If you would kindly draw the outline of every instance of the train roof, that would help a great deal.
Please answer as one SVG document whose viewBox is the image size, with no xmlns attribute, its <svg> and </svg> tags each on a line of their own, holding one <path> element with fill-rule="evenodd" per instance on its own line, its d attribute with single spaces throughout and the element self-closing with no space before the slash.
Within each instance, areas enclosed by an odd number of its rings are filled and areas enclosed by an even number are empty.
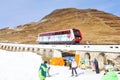
<svg viewBox="0 0 120 80">
<path fill-rule="evenodd" d="M 72 29 L 64 29 L 66 30 L 60 30 L 47 32 L 38 33 L 41 34 L 45 34 L 58 32 L 67 31 Z M 77 29 L 73 28 L 73 29 L 78 30 L 80 29 Z"/>
</svg>

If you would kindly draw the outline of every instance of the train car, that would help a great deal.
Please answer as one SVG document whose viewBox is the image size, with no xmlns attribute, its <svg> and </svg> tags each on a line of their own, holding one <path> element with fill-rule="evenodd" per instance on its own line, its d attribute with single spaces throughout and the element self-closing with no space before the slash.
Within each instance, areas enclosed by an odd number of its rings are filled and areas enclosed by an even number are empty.
<svg viewBox="0 0 120 80">
<path fill-rule="evenodd" d="M 76 44 L 80 43 L 82 39 L 82 35 L 79 29 L 69 29 L 65 30 L 62 30 L 49 32 L 45 32 L 41 33 L 38 35 L 38 39 L 37 40 L 39 44 Z"/>
</svg>

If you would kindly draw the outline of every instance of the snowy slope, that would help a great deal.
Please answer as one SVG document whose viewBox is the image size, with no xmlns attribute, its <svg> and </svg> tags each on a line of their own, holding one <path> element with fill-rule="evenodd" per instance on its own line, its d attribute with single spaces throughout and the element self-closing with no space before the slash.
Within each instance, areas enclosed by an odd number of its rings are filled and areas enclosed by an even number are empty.
<svg viewBox="0 0 120 80">
<path fill-rule="evenodd" d="M 41 62 L 42 62 L 42 60 L 40 56 L 34 53 L 28 52 L 11 52 L 0 50 L 0 80 L 39 80 L 38 74 L 38 70 Z M 63 66 L 51 66 L 50 73 L 51 77 L 46 77 L 46 80 L 100 80 L 101 76 L 102 78 L 103 72 L 99 73 L 101 74 L 95 74 L 97 73 L 90 71 L 92 70 L 82 70 L 79 68 L 77 69 L 78 75 L 77 77 L 71 77 L 71 70 L 68 69 L 70 68 Z M 120 75 L 118 75 L 119 76 L 120 78 Z"/>
</svg>

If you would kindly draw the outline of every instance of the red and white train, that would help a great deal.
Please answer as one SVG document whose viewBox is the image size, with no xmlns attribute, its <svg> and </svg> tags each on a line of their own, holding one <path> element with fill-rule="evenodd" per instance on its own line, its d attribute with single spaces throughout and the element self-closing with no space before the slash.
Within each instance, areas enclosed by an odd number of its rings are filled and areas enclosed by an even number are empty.
<svg viewBox="0 0 120 80">
<path fill-rule="evenodd" d="M 66 29 L 68 30 L 63 30 L 48 32 L 44 32 L 39 34 L 38 36 L 38 40 L 37 40 L 39 44 L 76 44 L 80 43 L 82 39 L 82 35 L 79 29 Z"/>
</svg>

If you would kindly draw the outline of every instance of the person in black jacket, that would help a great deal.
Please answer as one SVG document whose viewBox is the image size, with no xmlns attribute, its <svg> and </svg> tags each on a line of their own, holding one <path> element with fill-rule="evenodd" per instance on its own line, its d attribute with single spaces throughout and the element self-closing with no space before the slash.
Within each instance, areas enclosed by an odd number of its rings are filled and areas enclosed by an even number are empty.
<svg viewBox="0 0 120 80">
<path fill-rule="evenodd" d="M 94 61 L 96 74 L 100 73 L 99 68 L 98 62 L 96 58 L 94 58 Z"/>
</svg>

